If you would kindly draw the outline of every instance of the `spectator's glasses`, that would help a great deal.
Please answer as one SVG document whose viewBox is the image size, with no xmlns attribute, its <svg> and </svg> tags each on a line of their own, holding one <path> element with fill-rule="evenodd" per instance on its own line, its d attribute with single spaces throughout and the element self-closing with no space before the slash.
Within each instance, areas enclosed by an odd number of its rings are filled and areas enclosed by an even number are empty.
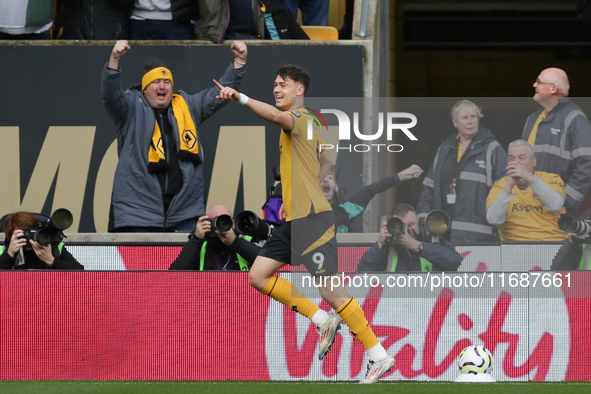
<svg viewBox="0 0 591 394">
<path fill-rule="evenodd" d="M 541 84 L 547 84 L 554 85 L 554 83 L 543 82 L 539 80 L 541 79 L 537 78 L 536 81 L 536 82 L 538 85 Z"/>
</svg>

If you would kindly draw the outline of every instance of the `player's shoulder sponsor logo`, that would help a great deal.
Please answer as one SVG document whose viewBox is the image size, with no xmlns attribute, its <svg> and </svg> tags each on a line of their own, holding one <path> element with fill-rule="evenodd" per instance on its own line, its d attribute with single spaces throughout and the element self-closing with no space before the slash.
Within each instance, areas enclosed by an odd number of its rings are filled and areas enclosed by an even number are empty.
<svg viewBox="0 0 591 394">
<path fill-rule="evenodd" d="M 300 116 L 301 118 L 301 113 L 299 111 L 295 110 L 289 110 L 289 112 L 293 113 L 295 116 L 299 118 Z"/>
</svg>

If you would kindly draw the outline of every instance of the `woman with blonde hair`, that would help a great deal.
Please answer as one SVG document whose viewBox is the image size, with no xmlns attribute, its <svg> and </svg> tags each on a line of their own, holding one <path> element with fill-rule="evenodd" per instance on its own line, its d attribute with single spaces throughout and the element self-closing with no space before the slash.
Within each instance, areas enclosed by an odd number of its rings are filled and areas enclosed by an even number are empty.
<svg viewBox="0 0 591 394">
<path fill-rule="evenodd" d="M 433 164 L 423 182 L 423 188 L 417 208 L 418 218 L 425 218 L 430 211 L 435 209 L 444 210 L 451 220 L 450 242 L 457 243 L 495 242 L 496 238 L 492 231 L 493 227 L 487 222 L 485 205 L 488 194 L 493 184 L 505 175 L 507 163 L 507 153 L 489 130 L 480 126 L 479 121 L 483 117 L 480 107 L 468 100 L 461 100 L 456 103 L 451 111 L 452 122 L 457 131 L 444 140 L 437 151 Z"/>
</svg>

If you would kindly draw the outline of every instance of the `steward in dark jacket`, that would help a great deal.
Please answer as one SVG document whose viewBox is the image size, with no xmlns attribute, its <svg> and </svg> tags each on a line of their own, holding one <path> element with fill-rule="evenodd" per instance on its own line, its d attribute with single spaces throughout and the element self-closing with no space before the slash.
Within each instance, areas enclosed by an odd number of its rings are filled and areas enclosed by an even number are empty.
<svg viewBox="0 0 591 394">
<path fill-rule="evenodd" d="M 536 160 L 536 171 L 554 173 L 560 176 L 565 183 L 566 199 L 565 206 L 568 213 L 576 216 L 583 200 L 591 186 L 591 124 L 581 109 L 567 97 L 558 99 L 558 102 L 539 124 L 535 141 L 533 147 Z M 544 109 L 542 108 L 528 117 L 523 132 L 522 138 L 527 141 L 538 118 Z"/>
<path fill-rule="evenodd" d="M 496 238 L 492 231 L 493 227 L 486 220 L 486 199 L 493 184 L 505 175 L 507 163 L 507 154 L 500 144 L 496 141 L 496 137 L 487 129 L 480 127 L 478 132 L 473 139 L 458 162 L 458 133 L 451 134 L 439 147 L 432 166 L 423 182 L 423 188 L 417 208 L 419 218 L 424 219 L 431 210 L 438 209 L 446 211 L 452 220 L 451 229 L 451 243 L 495 242 Z M 448 205 L 447 196 L 450 192 L 450 185 L 455 181 L 455 203 Z"/>
</svg>

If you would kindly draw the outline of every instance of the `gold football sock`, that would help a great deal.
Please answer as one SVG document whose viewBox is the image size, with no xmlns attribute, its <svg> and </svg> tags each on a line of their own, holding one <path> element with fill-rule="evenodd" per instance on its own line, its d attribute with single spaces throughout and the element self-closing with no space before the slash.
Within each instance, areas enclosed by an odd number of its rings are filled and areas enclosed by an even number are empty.
<svg viewBox="0 0 591 394">
<path fill-rule="evenodd" d="M 314 314 L 320 309 L 307 298 L 288 281 L 278 276 L 273 276 L 268 282 L 261 293 L 269 296 L 283 304 L 289 307 L 293 310 L 307 317 L 311 320 Z"/>
<path fill-rule="evenodd" d="M 340 315 L 344 322 L 348 325 L 351 332 L 356 338 L 360 342 L 362 343 L 366 351 L 378 344 L 379 342 L 365 317 L 364 312 L 355 299 L 351 298 L 335 311 Z"/>
</svg>

